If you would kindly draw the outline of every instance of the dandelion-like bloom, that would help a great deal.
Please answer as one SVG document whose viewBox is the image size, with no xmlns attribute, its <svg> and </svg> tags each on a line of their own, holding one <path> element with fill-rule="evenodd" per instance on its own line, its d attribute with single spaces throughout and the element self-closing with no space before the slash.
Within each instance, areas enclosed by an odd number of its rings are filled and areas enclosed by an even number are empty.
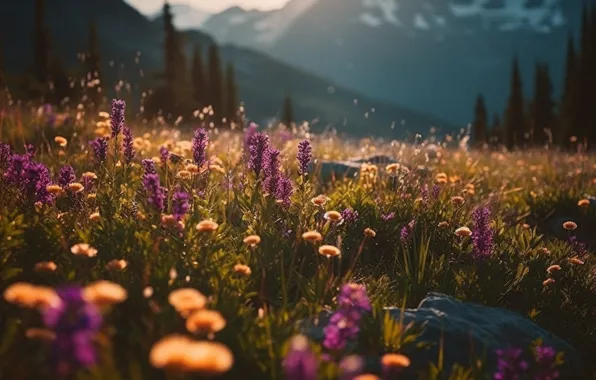
<svg viewBox="0 0 596 380">
<path fill-rule="evenodd" d="M 121 271 L 125 269 L 128 265 L 127 261 L 122 259 L 118 260 L 119 259 L 111 259 L 106 265 L 106 269 L 113 271 Z"/>
<path fill-rule="evenodd" d="M 389 371 L 409 367 L 411 363 L 410 359 L 405 355 L 393 353 L 383 355 L 381 359 L 381 363 L 384 369 Z"/>
<path fill-rule="evenodd" d="M 538 369 L 536 374 L 534 374 L 534 380 L 554 380 L 560 378 L 560 372 L 556 368 L 557 365 L 556 360 L 556 352 L 554 348 L 549 346 L 539 346 L 535 348 L 534 356 L 535 354 L 535 359 Z"/>
<path fill-rule="evenodd" d="M 317 375 L 318 365 L 317 358 L 311 350 L 309 344 L 308 339 L 301 335 L 299 335 L 292 338 L 289 345 L 289 350 L 284 359 L 282 365 L 284 373 L 284 378 L 287 380 L 317 380 Z"/>
<path fill-rule="evenodd" d="M 355 376 L 352 380 L 382 380 L 377 376 L 378 375 L 366 373 L 368 374 L 363 374 Z"/>
<path fill-rule="evenodd" d="M 578 201 L 578 207 L 585 209 L 587 209 L 588 208 L 590 204 L 590 200 L 588 199 L 583 199 Z"/>
<path fill-rule="evenodd" d="M 368 237 L 374 238 L 376 236 L 376 232 L 370 228 L 366 228 L 364 231 L 364 235 Z"/>
<path fill-rule="evenodd" d="M 576 229 L 577 228 L 577 224 L 575 222 L 571 221 L 567 221 L 563 223 L 563 227 L 565 230 L 572 231 Z"/>
<path fill-rule="evenodd" d="M 108 145 L 107 138 L 100 137 L 90 142 L 90 146 L 92 147 L 94 158 L 97 163 L 101 163 L 105 161 L 107 157 Z"/>
<path fill-rule="evenodd" d="M 96 256 L 98 251 L 94 248 L 88 244 L 84 243 L 78 243 L 80 244 L 73 245 L 71 248 L 71 252 L 75 255 L 79 256 L 94 257 Z"/>
<path fill-rule="evenodd" d="M 96 306 L 84 300 L 82 288 L 76 287 L 57 288 L 57 293 L 61 301 L 57 306 L 44 310 L 42 317 L 45 326 L 55 332 L 56 336 L 53 342 L 53 348 L 51 352 L 53 356 L 57 371 L 60 376 L 65 376 L 80 368 L 85 368 L 95 365 L 97 361 L 97 353 L 94 344 L 94 338 L 102 323 L 101 315 Z"/>
<path fill-rule="evenodd" d="M 226 372 L 233 366 L 233 356 L 229 348 L 222 344 L 213 342 L 201 341 L 194 341 L 184 336 L 178 335 L 170 335 L 155 343 L 150 351 L 149 360 L 153 367 L 160 368 L 170 371 L 179 372 L 194 372 L 208 376 L 215 376 Z"/>
<path fill-rule="evenodd" d="M 142 181 L 147 195 L 147 201 L 160 212 L 164 210 L 165 195 L 163 189 L 160 184 L 160 180 L 158 174 L 148 174 L 143 177 Z"/>
<path fill-rule="evenodd" d="M 281 177 L 278 184 L 275 195 L 277 201 L 286 207 L 290 206 L 291 202 L 291 197 L 293 193 L 293 189 L 292 182 L 289 178 L 285 177 Z"/>
<path fill-rule="evenodd" d="M 490 211 L 488 207 L 479 207 L 472 212 L 472 217 L 474 224 L 474 230 L 471 234 L 473 243 L 473 254 L 476 259 L 483 259 L 489 257 L 491 253 L 493 245 L 493 231 L 490 225 Z"/>
<path fill-rule="evenodd" d="M 234 271 L 234 273 L 239 274 L 245 276 L 249 276 L 252 272 L 251 268 L 249 266 L 241 264 L 236 264 L 233 269 Z"/>
<path fill-rule="evenodd" d="M 310 142 L 307 140 L 302 140 L 298 145 L 297 159 L 299 164 L 298 169 L 300 175 L 304 175 L 308 174 L 309 166 L 312 159 L 312 148 Z"/>
<path fill-rule="evenodd" d="M 522 378 L 529 367 L 527 362 L 522 359 L 522 349 L 518 348 L 509 348 L 502 350 L 497 350 L 496 353 L 498 358 L 497 363 L 497 370 L 493 376 L 494 380 L 513 380 Z"/>
<path fill-rule="evenodd" d="M 49 185 L 47 186 L 46 187 L 46 191 L 51 194 L 54 195 L 59 195 L 63 194 L 63 188 L 59 185 Z"/>
<path fill-rule="evenodd" d="M 98 306 L 108 306 L 122 302 L 127 299 L 127 292 L 121 285 L 108 281 L 98 281 L 89 285 L 83 289 L 83 297 L 87 303 L 89 302 Z"/>
<path fill-rule="evenodd" d="M 186 329 L 191 333 L 207 333 L 212 334 L 221 331 L 226 325 L 226 321 L 222 315 L 218 311 L 202 309 L 194 312 L 186 319 Z"/>
<path fill-rule="evenodd" d="M 52 261 L 42 261 L 44 262 L 39 262 L 35 264 L 34 269 L 34 271 L 39 273 L 42 272 L 47 272 L 52 273 L 56 271 L 57 267 L 57 265 Z"/>
<path fill-rule="evenodd" d="M 67 139 L 61 136 L 56 136 L 54 139 L 55 142 L 61 147 L 66 147 L 68 143 Z"/>
<path fill-rule="evenodd" d="M 192 288 L 181 288 L 173 291 L 169 294 L 168 298 L 168 302 L 175 308 L 177 312 L 184 316 L 187 316 L 194 311 L 202 309 L 206 306 L 207 302 L 207 298 L 201 293 L 197 290 Z"/>
<path fill-rule="evenodd" d="M 134 147 L 134 140 L 131 129 L 129 127 L 125 126 L 122 131 L 123 135 L 123 150 L 125 162 L 126 164 L 130 164 L 133 160 L 136 153 Z"/>
<path fill-rule="evenodd" d="M 455 196 L 451 198 L 452 203 L 457 206 L 460 206 L 464 204 L 465 203 L 465 199 L 461 196 Z"/>
<path fill-rule="evenodd" d="M 213 232 L 217 230 L 219 226 L 217 223 L 210 220 L 206 220 L 199 222 L 196 226 L 196 230 L 199 232 Z"/>
<path fill-rule="evenodd" d="M 179 221 L 187 214 L 190 208 L 190 204 L 189 201 L 190 197 L 188 193 L 182 191 L 178 191 L 173 194 L 172 201 L 172 212 L 175 219 Z"/>
<path fill-rule="evenodd" d="M 340 212 L 331 210 L 333 211 L 328 211 L 324 214 L 324 218 L 329 221 L 336 222 L 338 222 L 342 220 L 342 215 Z"/>
<path fill-rule="evenodd" d="M 344 223 L 348 225 L 353 224 L 357 222 L 359 218 L 359 215 L 357 211 L 350 208 L 345 208 L 341 213 L 341 218 L 343 219 Z"/>
<path fill-rule="evenodd" d="M 311 243 L 322 241 L 323 239 L 322 235 L 319 232 L 315 231 L 309 231 L 302 234 L 302 238 L 307 241 Z"/>
<path fill-rule="evenodd" d="M 56 334 L 52 331 L 48 329 L 42 328 L 30 328 L 26 330 L 25 335 L 28 339 L 35 340 L 48 341 L 48 342 L 52 341 L 56 339 Z"/>
<path fill-rule="evenodd" d="M 472 233 L 472 232 L 468 227 L 464 226 L 462 227 L 460 227 L 455 230 L 455 234 L 460 237 L 466 237 L 471 235 Z"/>
<path fill-rule="evenodd" d="M 62 188 L 66 188 L 69 184 L 73 183 L 76 179 L 76 177 L 74 169 L 70 165 L 66 165 L 62 167 L 61 166 L 59 174 L 58 183 Z"/>
<path fill-rule="evenodd" d="M 447 228 L 449 225 L 450 224 L 446 221 L 442 221 L 437 225 L 439 229 L 440 228 Z"/>
<path fill-rule="evenodd" d="M 207 148 L 209 139 L 208 134 L 206 130 L 202 128 L 195 129 L 192 145 L 192 150 L 194 163 L 200 168 L 204 166 L 207 162 Z"/>
<path fill-rule="evenodd" d="M 4 299 L 8 302 L 23 307 L 33 309 L 37 308 L 43 310 L 49 307 L 57 307 L 61 302 L 60 298 L 52 288 L 37 286 L 27 283 L 21 282 L 17 282 L 6 288 L 3 294 Z"/>
<path fill-rule="evenodd" d="M 322 245 L 319 249 L 319 254 L 323 256 L 327 256 L 329 258 L 338 256 L 342 253 L 341 252 L 337 247 L 330 245 Z"/>
<path fill-rule="evenodd" d="M 261 238 L 257 235 L 249 235 L 243 239 L 243 241 L 245 244 L 250 246 L 253 247 L 257 245 L 261 242 Z"/>
<path fill-rule="evenodd" d="M 99 212 L 95 212 L 89 215 L 89 220 L 93 222 L 96 222 L 101 220 L 101 216 Z"/>
<path fill-rule="evenodd" d="M 329 199 L 328 197 L 322 194 L 319 195 L 311 199 L 311 203 L 312 203 L 316 206 L 322 207 Z"/>
<path fill-rule="evenodd" d="M 250 156 L 249 159 L 249 168 L 253 170 L 258 178 L 263 169 L 265 169 L 265 160 L 269 152 L 270 145 L 270 141 L 269 137 L 265 134 L 261 133 L 256 133 L 250 138 L 249 149 Z"/>
<path fill-rule="evenodd" d="M 111 114 L 110 118 L 111 126 L 111 134 L 112 138 L 116 137 L 120 132 L 124 126 L 125 120 L 125 109 L 126 103 L 122 100 L 113 99 L 111 105 Z"/>
</svg>

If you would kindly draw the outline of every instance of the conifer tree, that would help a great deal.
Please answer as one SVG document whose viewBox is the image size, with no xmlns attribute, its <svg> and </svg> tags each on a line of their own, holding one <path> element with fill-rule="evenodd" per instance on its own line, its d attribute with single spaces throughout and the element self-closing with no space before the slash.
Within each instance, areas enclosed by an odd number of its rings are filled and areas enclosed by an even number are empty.
<svg viewBox="0 0 596 380">
<path fill-rule="evenodd" d="M 484 98 L 481 93 L 477 97 L 476 104 L 474 108 L 474 120 L 472 124 L 472 128 L 473 140 L 476 146 L 481 147 L 487 142 L 487 131 L 488 117 Z"/>
<path fill-rule="evenodd" d="M 92 22 L 89 26 L 89 32 L 86 59 L 85 61 L 87 74 L 87 92 L 89 99 L 96 108 L 101 102 L 102 93 L 101 89 L 104 85 L 102 80 L 101 63 L 98 34 L 96 24 Z"/>
<path fill-rule="evenodd" d="M 225 117 L 230 121 L 235 122 L 237 118 L 236 115 L 238 105 L 237 92 L 237 88 L 234 71 L 234 67 L 232 63 L 228 63 L 226 69 L 226 75 L 225 80 L 226 84 L 225 109 Z"/>
<path fill-rule="evenodd" d="M 281 118 L 281 122 L 288 127 L 291 127 L 293 122 L 295 121 L 294 118 L 292 100 L 290 96 L 286 96 L 284 101 L 282 114 Z"/>
<path fill-rule="evenodd" d="M 531 131 L 532 141 L 534 145 L 543 145 L 549 140 L 547 131 L 553 131 L 554 127 L 554 110 L 555 104 L 552 97 L 553 89 L 552 83 L 550 78 L 548 66 L 542 63 L 537 63 L 535 70 L 534 97 L 531 104 Z"/>
<path fill-rule="evenodd" d="M 178 46 L 178 36 L 173 23 L 173 17 L 169 3 L 166 1 L 163 8 L 164 36 L 164 60 L 165 64 L 164 77 L 165 83 L 162 96 L 161 97 L 162 107 L 168 112 L 173 112 L 175 106 L 177 102 L 175 87 L 178 80 L 179 59 Z"/>
<path fill-rule="evenodd" d="M 579 93 L 578 61 L 573 37 L 570 35 L 567 42 L 566 63 L 563 89 L 563 93 L 561 101 L 560 117 L 557 129 L 554 131 L 553 136 L 555 143 L 559 145 L 567 145 L 571 136 L 577 136 L 579 123 L 578 119 Z"/>
<path fill-rule="evenodd" d="M 505 114 L 504 128 L 505 138 L 505 145 L 510 149 L 516 147 L 520 147 L 524 144 L 526 128 L 526 122 L 524 100 L 521 76 L 517 56 L 513 62 L 512 67 L 511 82 L 511 90 Z"/>
<path fill-rule="evenodd" d="M 2 41 L 0 38 L 0 97 L 3 92 L 6 86 L 6 84 L 4 74 L 4 69 L 3 52 L 3 48 Z"/>
<path fill-rule="evenodd" d="M 199 108 L 207 105 L 207 85 L 205 77 L 203 58 L 202 59 L 201 47 L 196 44 L 194 48 L 191 77 L 192 76 L 193 97 Z"/>
<path fill-rule="evenodd" d="M 213 108 L 215 113 L 219 118 L 224 117 L 225 110 L 223 108 L 223 86 L 222 69 L 218 46 L 214 43 L 209 46 L 208 61 L 208 77 L 209 99 L 210 104 Z"/>
<path fill-rule="evenodd" d="M 584 4 L 582 15 L 581 35 L 580 42 L 580 52 L 578 82 L 578 113 L 577 120 L 578 124 L 577 131 L 577 136 L 580 141 L 591 140 L 596 143 L 596 111 L 592 105 L 593 96 L 596 95 L 593 85 L 596 83 L 594 66 L 596 68 L 596 47 L 594 47 L 594 42 L 592 33 L 593 27 L 591 21 L 590 9 Z"/>
<path fill-rule="evenodd" d="M 52 85 L 52 89 L 50 99 L 54 104 L 59 104 L 64 102 L 72 96 L 73 90 L 71 86 L 71 82 L 66 71 L 62 62 L 60 59 L 56 59 L 52 64 L 50 71 L 50 78 Z"/>
<path fill-rule="evenodd" d="M 490 139 L 493 145 L 496 146 L 503 143 L 503 137 L 501 121 L 500 117 L 498 113 L 493 114 L 493 119 L 491 127 L 490 134 L 491 138 Z"/>
<path fill-rule="evenodd" d="M 32 95 L 36 96 L 43 95 L 44 91 L 40 90 L 47 85 L 49 74 L 50 41 L 49 36 L 49 30 L 46 25 L 44 20 L 45 16 L 45 0 L 35 0 L 34 25 L 34 52 L 33 73 L 37 88 Z"/>
</svg>

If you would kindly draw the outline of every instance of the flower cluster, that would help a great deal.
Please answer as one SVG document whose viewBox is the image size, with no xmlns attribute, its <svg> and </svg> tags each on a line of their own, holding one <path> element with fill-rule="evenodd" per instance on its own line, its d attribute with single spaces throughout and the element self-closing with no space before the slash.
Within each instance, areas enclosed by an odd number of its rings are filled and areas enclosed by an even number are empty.
<svg viewBox="0 0 596 380">
<path fill-rule="evenodd" d="M 190 208 L 189 199 L 190 197 L 188 193 L 180 191 L 173 193 L 172 200 L 172 213 L 177 221 L 181 220 Z"/>
<path fill-rule="evenodd" d="M 324 337 L 323 345 L 327 350 L 336 351 L 343 349 L 349 341 L 357 337 L 360 330 L 359 325 L 363 314 L 371 310 L 371 306 L 364 287 L 360 285 L 351 283 L 343 286 L 338 297 L 338 308 L 335 313 L 331 316 L 329 323 L 324 329 Z"/>
<path fill-rule="evenodd" d="M 4 180 L 9 184 L 16 186 L 23 195 L 32 203 L 36 202 L 47 203 L 51 202 L 53 198 L 51 194 L 47 191 L 47 186 L 51 184 L 50 174 L 48 168 L 43 164 L 32 161 L 32 157 L 30 154 L 20 155 L 14 154 L 9 158 L 7 168 L 4 174 Z"/>
<path fill-rule="evenodd" d="M 75 172 L 72 166 L 66 165 L 62 167 L 61 166 L 58 180 L 58 184 L 63 188 L 65 188 L 70 184 L 74 182 L 75 182 L 76 178 Z"/>
<path fill-rule="evenodd" d="M 125 126 L 122 131 L 123 133 L 123 145 L 124 157 L 126 164 L 130 164 L 134 158 L 136 152 L 134 148 L 134 141 L 131 129 Z"/>
<path fill-rule="evenodd" d="M 95 159 L 97 163 L 101 163 L 105 161 L 107 157 L 108 145 L 107 139 L 102 137 L 100 137 L 96 139 L 91 141 L 90 144 L 92 148 L 94 156 Z"/>
<path fill-rule="evenodd" d="M 148 203 L 155 207 L 158 211 L 163 212 L 165 205 L 165 200 L 166 196 L 162 187 L 161 188 L 160 180 L 158 174 L 145 174 L 142 181 L 147 195 L 147 199 Z"/>
<path fill-rule="evenodd" d="M 195 130 L 193 139 L 192 144 L 192 150 L 194 163 L 200 168 L 207 164 L 207 148 L 209 139 L 207 131 L 202 128 L 198 128 L 200 129 Z"/>
<path fill-rule="evenodd" d="M 473 244 L 473 256 L 477 259 L 484 259 L 490 257 L 493 244 L 493 231 L 490 225 L 490 210 L 487 206 L 477 208 L 473 211 L 472 216 L 474 227 L 471 235 Z"/>
<path fill-rule="evenodd" d="M 125 108 L 126 104 L 124 100 L 113 99 L 112 104 L 110 120 L 111 124 L 111 134 L 112 138 L 116 137 L 120 132 L 124 126 L 125 120 Z"/>
<path fill-rule="evenodd" d="M 302 140 L 298 145 L 297 159 L 299 164 L 299 174 L 304 175 L 308 174 L 309 167 L 312 157 L 312 148 L 310 142 L 307 140 Z"/>
<path fill-rule="evenodd" d="M 249 168 L 253 170 L 258 178 L 266 164 L 265 161 L 269 152 L 270 145 L 270 141 L 269 137 L 265 134 L 261 133 L 255 133 L 250 137 L 249 148 L 250 157 L 249 158 Z"/>
<path fill-rule="evenodd" d="M 529 365 L 527 361 L 523 360 L 522 355 L 524 351 L 520 348 L 507 348 L 507 349 L 496 350 L 497 358 L 497 370 L 494 376 L 494 380 L 514 380 L 521 379 L 528 369 Z"/>
<path fill-rule="evenodd" d="M 347 208 L 342 211 L 341 212 L 341 217 L 345 224 L 349 225 L 357 222 L 359 218 L 359 215 L 357 211 L 350 208 Z"/>
</svg>

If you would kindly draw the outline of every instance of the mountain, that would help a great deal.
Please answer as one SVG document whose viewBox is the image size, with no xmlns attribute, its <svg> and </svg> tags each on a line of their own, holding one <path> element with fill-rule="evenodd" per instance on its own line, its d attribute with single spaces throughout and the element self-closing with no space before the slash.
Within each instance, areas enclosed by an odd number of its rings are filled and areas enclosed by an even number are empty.
<svg viewBox="0 0 596 380">
<path fill-rule="evenodd" d="M 174 23 L 176 27 L 181 30 L 196 29 L 201 27 L 204 22 L 213 15 L 209 12 L 194 8 L 186 4 L 172 4 L 171 9 L 174 16 Z M 160 10 L 154 14 L 148 17 L 157 23 L 162 23 L 162 12 Z"/>
<path fill-rule="evenodd" d="M 220 52 L 225 61 L 234 62 L 241 100 L 245 101 L 248 118 L 259 121 L 274 117 L 280 112 L 285 95 L 293 96 L 295 116 L 302 120 L 319 120 L 312 127 L 316 131 L 333 125 L 338 131 L 360 136 L 375 135 L 399 138 L 407 131 L 414 133 L 425 132 L 432 126 L 452 130 L 453 126 L 437 118 L 386 102 L 365 97 L 356 92 L 334 85 L 331 81 L 293 67 L 269 56 L 249 49 L 233 46 L 223 46 Z M 132 83 L 133 93 L 139 94 L 155 83 L 154 75 L 162 69 L 162 29 L 121 0 L 53 0 L 46 12 L 46 21 L 55 51 L 71 67 L 82 67 L 76 58 L 79 52 L 84 51 L 89 24 L 93 20 L 98 26 L 105 75 L 104 82 L 113 83 L 122 80 Z M 9 11 L 0 13 L 0 35 L 11 35 L 3 43 L 6 70 L 10 74 L 22 73 L 29 66 L 32 59 L 32 37 L 34 0 L 4 0 L 3 9 Z M 189 31 L 184 34 L 184 39 L 188 44 L 188 52 L 196 42 L 205 49 L 213 41 L 211 37 L 198 31 Z M 10 14 L 32 15 L 16 19 Z M 108 90 L 114 87 L 107 84 Z"/>
<path fill-rule="evenodd" d="M 578 0 L 292 0 L 279 11 L 249 15 L 234 11 L 234 21 L 223 12 L 204 22 L 203 29 L 218 40 L 258 49 L 280 59 L 329 78 L 368 95 L 437 115 L 460 125 L 471 120 L 473 103 L 478 92 L 483 92 L 491 112 L 503 111 L 508 94 L 511 63 L 515 54 L 519 56 L 526 94 L 531 95 L 534 64 L 539 60 L 548 62 L 557 93 L 561 91 L 565 54 L 565 43 L 569 33 L 578 34 L 582 1 Z"/>
</svg>

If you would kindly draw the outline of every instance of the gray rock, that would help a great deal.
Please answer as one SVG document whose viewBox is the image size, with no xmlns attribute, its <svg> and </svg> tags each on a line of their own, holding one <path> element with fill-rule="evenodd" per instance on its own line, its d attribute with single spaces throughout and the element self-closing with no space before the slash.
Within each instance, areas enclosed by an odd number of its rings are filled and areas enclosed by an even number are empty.
<svg viewBox="0 0 596 380">
<path fill-rule="evenodd" d="M 566 342 L 543 329 L 528 319 L 514 312 L 499 308 L 489 307 L 460 301 L 450 296 L 437 293 L 429 293 L 416 309 L 405 309 L 404 314 L 404 325 L 413 322 L 417 325 L 426 325 L 417 342 L 431 343 L 428 349 L 417 349 L 406 353 L 413 363 L 404 376 L 413 376 L 421 370 L 427 370 L 430 363 L 436 363 L 439 356 L 439 342 L 443 339 L 444 368 L 450 369 L 456 363 L 469 368 L 471 358 L 483 358 L 486 354 L 485 367 L 489 373 L 494 373 L 496 368 L 496 359 L 495 350 L 510 347 L 529 348 L 534 340 L 540 338 L 545 345 L 554 347 L 558 352 L 565 352 L 565 363 L 562 368 L 562 379 L 582 379 L 585 371 L 580 354 Z M 310 322 L 302 325 L 302 333 L 319 342 L 323 340 L 323 329 L 330 315 L 321 315 L 317 324 Z M 379 368 L 378 358 L 367 358 L 367 365 L 371 371 Z M 393 307 L 386 308 L 396 319 L 400 318 L 400 309 Z"/>
<path fill-rule="evenodd" d="M 374 155 L 376 156 L 362 157 L 358 157 L 345 161 L 321 161 L 320 164 L 321 170 L 320 174 L 323 179 L 329 179 L 334 175 L 336 179 L 351 178 L 357 176 L 363 163 L 367 163 L 377 165 L 386 165 L 397 162 L 389 157 L 382 155 Z"/>
</svg>

